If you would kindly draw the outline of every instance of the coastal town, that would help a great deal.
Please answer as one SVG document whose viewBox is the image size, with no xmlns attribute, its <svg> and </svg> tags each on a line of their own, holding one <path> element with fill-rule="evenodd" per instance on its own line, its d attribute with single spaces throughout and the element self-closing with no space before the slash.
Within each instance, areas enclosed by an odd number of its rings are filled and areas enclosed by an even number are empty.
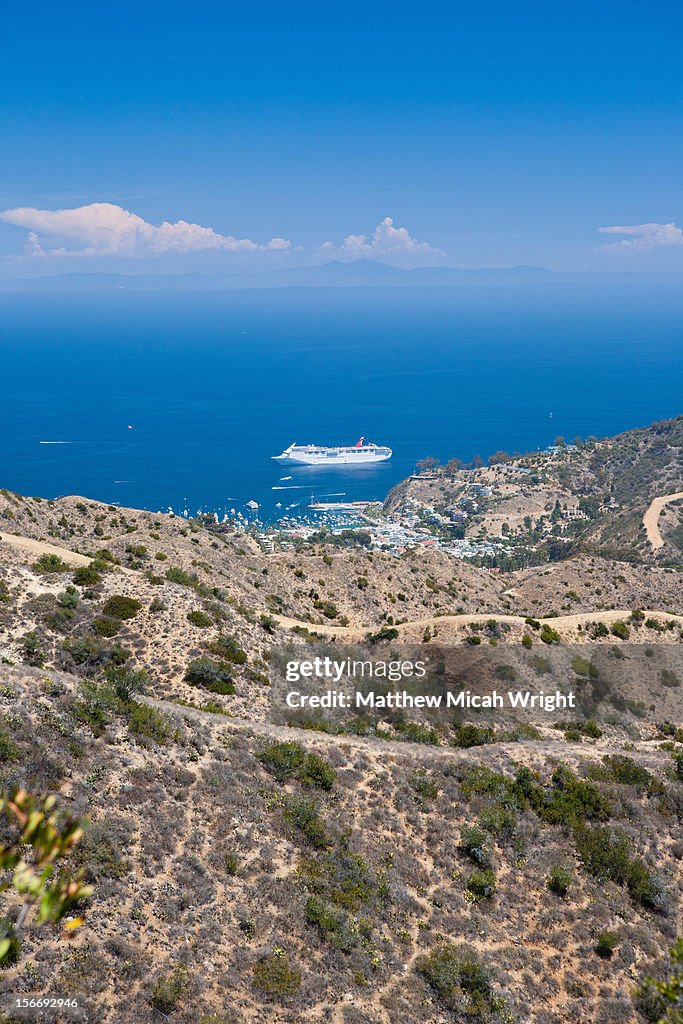
<svg viewBox="0 0 683 1024">
<path fill-rule="evenodd" d="M 489 459 L 488 465 L 463 466 L 456 460 L 443 467 L 428 459 L 388 494 L 385 500 L 323 502 L 312 497 L 309 505 L 296 513 L 287 511 L 272 523 L 260 518 L 261 509 L 255 501 L 248 502 L 245 512 L 236 512 L 220 521 L 214 516 L 213 529 L 244 531 L 256 539 L 264 553 L 284 551 L 322 540 L 345 545 L 357 545 L 399 556 L 410 550 L 435 549 L 457 559 L 468 560 L 484 567 L 528 565 L 547 560 L 549 544 L 566 545 L 593 521 L 618 510 L 619 504 L 612 496 L 580 495 L 568 485 L 567 472 L 600 443 L 592 441 L 567 444 L 560 439 L 540 452 L 511 456 L 501 451 Z"/>
</svg>

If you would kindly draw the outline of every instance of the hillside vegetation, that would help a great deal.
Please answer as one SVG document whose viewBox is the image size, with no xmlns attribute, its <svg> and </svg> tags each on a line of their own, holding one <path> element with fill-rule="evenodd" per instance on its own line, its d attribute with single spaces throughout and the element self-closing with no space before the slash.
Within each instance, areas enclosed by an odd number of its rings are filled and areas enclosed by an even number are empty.
<svg viewBox="0 0 683 1024">
<path fill-rule="evenodd" d="M 512 553 L 503 566 L 462 559 L 432 547 L 370 548 L 361 533 L 266 545 L 258 531 L 111 506 L 77 496 L 51 500 L 0 491 L 0 793 L 23 794 L 14 810 L 56 796 L 55 836 L 64 828 L 60 883 L 77 879 L 74 899 L 43 922 L 21 885 L 21 820 L 0 804 L 0 886 L 0 929 L 0 1024 L 29 1020 L 114 1024 L 241 1024 L 245 1022 L 360 1024 L 513 1024 L 638 1024 L 675 1019 L 655 984 L 678 970 L 668 957 L 681 931 L 683 784 L 683 593 L 678 541 L 680 505 L 672 501 L 657 514 L 662 547 L 650 543 L 642 519 L 654 498 L 681 490 L 682 418 L 601 442 L 593 439 L 555 452 L 495 459 L 490 468 L 428 467 L 389 494 L 383 516 L 417 518 L 426 530 L 446 530 L 434 513 L 469 508 L 462 530 L 508 537 Z M 430 685 L 455 689 L 577 693 L 575 709 L 487 714 L 465 709 L 442 716 L 401 711 L 335 717 L 288 714 L 282 702 L 281 666 L 289 655 L 427 659 Z M 76 998 L 78 1008 L 15 1010 L 9 996 Z M 471 482 L 490 492 L 472 502 Z"/>
</svg>

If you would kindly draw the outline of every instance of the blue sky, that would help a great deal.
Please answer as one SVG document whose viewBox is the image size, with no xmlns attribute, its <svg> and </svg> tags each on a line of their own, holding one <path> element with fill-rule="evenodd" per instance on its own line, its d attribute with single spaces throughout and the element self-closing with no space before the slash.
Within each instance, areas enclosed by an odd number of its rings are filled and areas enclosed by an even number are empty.
<svg viewBox="0 0 683 1024">
<path fill-rule="evenodd" d="M 480 3 L 263 3 L 67 3 L 6 4 L 2 23 L 0 217 L 0 274 L 14 276 L 70 270 L 224 270 L 292 265 L 368 256 L 403 265 L 495 266 L 528 263 L 562 269 L 683 270 L 681 175 L 683 152 L 683 11 L 675 2 Z"/>
</svg>

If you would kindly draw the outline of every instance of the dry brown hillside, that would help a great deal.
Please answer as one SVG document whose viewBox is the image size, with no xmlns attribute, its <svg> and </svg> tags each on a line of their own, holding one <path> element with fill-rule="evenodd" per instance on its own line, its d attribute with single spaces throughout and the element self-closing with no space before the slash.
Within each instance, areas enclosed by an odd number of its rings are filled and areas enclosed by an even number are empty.
<svg viewBox="0 0 683 1024">
<path fill-rule="evenodd" d="M 493 618 L 503 624 L 500 640 L 517 640 L 534 633 L 525 623 L 526 617 L 554 616 L 553 626 L 567 641 L 592 641 L 597 621 L 608 626 L 641 608 L 648 614 L 630 623 L 631 641 L 678 641 L 683 609 L 680 571 L 584 556 L 510 573 L 490 572 L 434 550 L 407 551 L 401 558 L 381 551 L 309 543 L 298 550 L 267 553 L 246 532 L 215 533 L 202 524 L 136 510 L 122 509 L 75 497 L 47 501 L 3 492 L 0 498 L 0 656 L 10 663 L 22 662 L 92 675 L 121 647 L 136 666 L 148 669 L 159 693 L 194 700 L 198 691 L 185 680 L 189 663 L 202 659 L 229 663 L 238 688 L 228 705 L 236 714 L 262 715 L 267 704 L 266 670 L 269 647 L 284 640 L 302 641 L 309 632 L 341 641 L 391 627 L 407 639 L 461 642 Z M 128 607 L 116 608 L 120 597 Z"/>
<path fill-rule="evenodd" d="M 21 955 L 0 974 L 1 993 L 58 993 L 81 1001 L 66 1019 L 117 1024 L 170 1021 L 209 1024 L 261 1021 L 355 1024 L 436 1024 L 444 1021 L 631 1022 L 641 1021 L 631 995 L 645 972 L 661 976 L 680 921 L 683 791 L 670 750 L 654 739 L 589 738 L 569 743 L 559 734 L 532 742 L 496 743 L 467 750 L 275 729 L 172 706 L 144 714 L 117 702 L 103 685 L 84 690 L 75 677 L 42 670 L 4 667 L 0 672 L 1 785 L 56 790 L 62 806 L 91 820 L 74 858 L 95 886 L 85 925 L 68 939 L 46 929 L 23 928 Z M 12 916 L 12 898 L 5 899 L 4 912 Z M 54 1020 L 47 1011 L 32 1019 Z"/>
<path fill-rule="evenodd" d="M 561 559 L 511 571 L 479 567 L 432 548 L 386 551 L 324 537 L 266 551 L 258 534 L 71 497 L 50 501 L 0 491 L 0 790 L 57 794 L 60 808 L 88 824 L 68 863 L 94 885 L 82 928 L 70 933 L 22 919 L 16 895 L 1 893 L 0 937 L 17 934 L 10 961 L 0 971 L 0 1024 L 19 1024 L 9 996 L 51 994 L 79 998 L 67 1017 L 34 1010 L 31 1020 L 113 1024 L 237 1024 L 257 1022 L 356 1024 L 575 1024 L 642 1024 L 660 1011 L 638 988 L 645 976 L 663 977 L 681 924 L 683 785 L 683 609 L 680 567 L 655 560 L 614 559 L 588 545 Z M 532 693 L 576 691 L 575 709 L 490 717 L 463 710 L 440 718 L 394 711 L 343 720 L 300 718 L 285 712 L 276 678 L 290 645 L 301 653 L 344 657 L 359 649 L 380 658 L 425 657 L 435 686 L 489 686 Z M 0 817 L 0 847 L 13 829 Z"/>
</svg>

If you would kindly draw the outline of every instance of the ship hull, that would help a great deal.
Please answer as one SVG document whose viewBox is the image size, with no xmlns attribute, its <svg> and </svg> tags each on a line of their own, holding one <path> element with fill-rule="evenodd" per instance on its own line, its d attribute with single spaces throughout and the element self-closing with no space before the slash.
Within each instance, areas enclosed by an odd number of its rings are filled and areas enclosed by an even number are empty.
<svg viewBox="0 0 683 1024">
<path fill-rule="evenodd" d="M 363 453 L 363 455 L 348 455 L 342 454 L 333 456 L 296 454 L 277 456 L 273 458 L 282 464 L 297 465 L 336 466 L 342 465 L 349 466 L 376 464 L 391 459 L 391 454 L 382 454 L 372 455 Z"/>
<path fill-rule="evenodd" d="M 274 460 L 282 464 L 324 466 L 343 466 L 347 467 L 359 465 L 365 466 L 386 461 L 392 457 L 392 448 L 372 444 L 368 445 L 329 447 L 314 445 L 300 445 L 292 444 L 278 456 L 273 456 Z"/>
</svg>

